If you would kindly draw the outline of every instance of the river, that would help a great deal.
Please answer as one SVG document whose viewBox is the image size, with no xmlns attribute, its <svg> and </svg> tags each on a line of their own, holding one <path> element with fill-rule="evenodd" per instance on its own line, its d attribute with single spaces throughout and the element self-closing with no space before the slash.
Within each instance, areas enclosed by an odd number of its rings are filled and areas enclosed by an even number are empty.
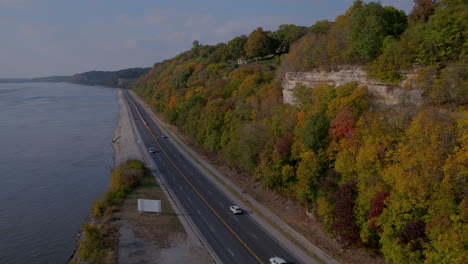
<svg viewBox="0 0 468 264">
<path fill-rule="evenodd" d="M 0 84 L 0 263 L 5 264 L 42 263 L 66 263 L 75 248 L 76 233 L 89 213 L 92 201 L 100 198 L 109 185 L 109 173 L 113 165 L 112 135 L 117 123 L 118 115 L 117 93 L 115 89 L 77 85 L 65 83 L 21 83 L 19 84 Z"/>
</svg>

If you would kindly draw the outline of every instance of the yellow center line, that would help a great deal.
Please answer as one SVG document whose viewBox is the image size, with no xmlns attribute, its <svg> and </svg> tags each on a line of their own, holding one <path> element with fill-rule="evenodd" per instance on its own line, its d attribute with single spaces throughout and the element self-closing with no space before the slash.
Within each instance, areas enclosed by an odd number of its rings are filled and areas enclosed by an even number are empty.
<svg viewBox="0 0 468 264">
<path fill-rule="evenodd" d="M 165 155 L 174 167 L 190 186 L 200 198 L 208 207 L 215 215 L 225 226 L 238 240 L 252 255 L 258 262 L 264 264 L 264 263 L 253 251 L 239 236 L 225 221 L 214 209 L 202 195 L 189 180 L 185 175 L 177 166 L 174 162 L 169 156 L 166 152 L 161 146 L 159 142 L 153 134 L 148 125 L 147 124 L 146 128 L 149 132 L 161 150 Z M 140 116 L 141 118 L 142 116 L 137 107 L 136 109 Z M 133 101 L 132 103 L 136 106 L 136 105 Z"/>
</svg>

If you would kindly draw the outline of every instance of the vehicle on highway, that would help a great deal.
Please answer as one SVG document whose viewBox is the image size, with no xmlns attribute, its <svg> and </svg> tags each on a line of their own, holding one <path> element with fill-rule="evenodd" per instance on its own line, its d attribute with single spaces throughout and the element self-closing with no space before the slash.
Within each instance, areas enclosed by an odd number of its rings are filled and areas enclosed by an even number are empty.
<svg viewBox="0 0 468 264">
<path fill-rule="evenodd" d="M 168 137 L 164 134 L 163 133 L 162 138 L 166 138 Z"/>
<path fill-rule="evenodd" d="M 235 205 L 231 206 L 230 207 L 230 211 L 234 214 L 242 214 L 242 211 L 240 207 L 238 206 L 233 206 Z"/>
<path fill-rule="evenodd" d="M 272 264 L 287 264 L 287 263 L 284 259 L 277 257 L 273 257 L 269 259 L 269 263 Z"/>
<path fill-rule="evenodd" d="M 152 148 L 149 148 L 149 152 L 151 153 L 155 153 L 156 152 L 154 148 L 150 147 Z"/>
</svg>

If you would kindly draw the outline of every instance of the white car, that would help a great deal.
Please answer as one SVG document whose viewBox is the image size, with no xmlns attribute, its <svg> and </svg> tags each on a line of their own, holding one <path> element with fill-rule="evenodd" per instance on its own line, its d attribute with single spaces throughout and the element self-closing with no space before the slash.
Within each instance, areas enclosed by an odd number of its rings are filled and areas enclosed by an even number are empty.
<svg viewBox="0 0 468 264">
<path fill-rule="evenodd" d="M 272 264 L 287 264 L 287 263 L 284 259 L 277 257 L 273 257 L 269 259 L 269 263 Z"/>
<path fill-rule="evenodd" d="M 230 205 L 230 209 L 233 214 L 241 214 L 242 212 L 241 208 L 238 206 L 233 206 L 235 205 L 231 206 Z"/>
</svg>

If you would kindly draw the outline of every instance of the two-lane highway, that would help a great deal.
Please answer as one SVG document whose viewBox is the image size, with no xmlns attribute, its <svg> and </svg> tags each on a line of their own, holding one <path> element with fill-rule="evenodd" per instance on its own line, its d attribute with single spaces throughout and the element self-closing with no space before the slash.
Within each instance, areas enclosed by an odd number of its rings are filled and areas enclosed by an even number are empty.
<svg viewBox="0 0 468 264">
<path fill-rule="evenodd" d="M 152 146 L 157 152 L 151 155 L 167 185 L 171 190 L 202 236 L 222 263 L 268 263 L 269 258 L 276 256 L 283 258 L 289 263 L 300 263 L 295 256 L 283 247 L 281 243 L 271 236 L 256 222 L 249 216 L 250 212 L 239 215 L 233 215 L 229 208 L 234 202 L 205 176 L 205 172 L 200 171 L 175 145 L 170 137 L 164 137 L 165 133 L 153 120 L 137 100 L 133 99 L 128 91 L 124 91 L 124 96 L 129 106 L 137 128 L 147 149 Z"/>
</svg>

